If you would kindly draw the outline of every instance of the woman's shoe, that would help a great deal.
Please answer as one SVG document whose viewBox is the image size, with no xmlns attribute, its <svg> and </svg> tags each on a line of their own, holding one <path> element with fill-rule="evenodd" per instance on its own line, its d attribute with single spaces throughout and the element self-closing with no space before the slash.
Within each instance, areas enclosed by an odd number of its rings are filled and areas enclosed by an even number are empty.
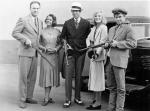
<svg viewBox="0 0 150 111">
<path fill-rule="evenodd" d="M 85 108 L 88 110 L 100 110 L 101 109 L 101 105 L 96 106 L 90 105 L 89 106 Z"/>
<path fill-rule="evenodd" d="M 95 100 L 93 100 L 92 103 L 93 104 L 97 101 Z"/>
<path fill-rule="evenodd" d="M 51 98 L 49 98 L 49 103 L 55 103 L 55 101 Z"/>
<path fill-rule="evenodd" d="M 43 106 L 47 106 L 49 102 L 48 99 L 46 102 L 45 98 L 41 105 Z"/>
<path fill-rule="evenodd" d="M 89 106 L 88 107 L 92 106 L 96 101 L 97 100 L 93 100 Z"/>
<path fill-rule="evenodd" d="M 71 105 L 71 101 L 66 101 L 63 105 L 64 108 L 69 108 Z"/>
<path fill-rule="evenodd" d="M 41 105 L 44 106 L 48 105 L 48 103 L 55 103 L 52 98 L 47 99 L 49 100 L 45 100 L 45 98 Z"/>
</svg>

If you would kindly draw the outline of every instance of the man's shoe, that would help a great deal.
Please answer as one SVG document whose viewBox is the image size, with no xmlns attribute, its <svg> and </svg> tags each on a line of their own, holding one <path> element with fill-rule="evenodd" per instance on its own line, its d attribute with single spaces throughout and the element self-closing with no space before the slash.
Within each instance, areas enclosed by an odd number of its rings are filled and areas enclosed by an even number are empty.
<svg viewBox="0 0 150 111">
<path fill-rule="evenodd" d="M 24 109 L 25 107 L 26 109 L 27 105 L 24 101 L 20 101 L 19 103 L 19 107 Z"/>
<path fill-rule="evenodd" d="M 79 100 L 81 99 L 76 99 L 75 97 L 74 102 L 77 104 L 83 106 L 84 105 L 83 101 Z"/>
<path fill-rule="evenodd" d="M 63 105 L 64 108 L 69 108 L 71 105 L 71 101 L 66 101 Z"/>
<path fill-rule="evenodd" d="M 26 103 L 35 104 L 39 103 L 36 101 L 37 100 L 27 98 L 26 101 Z"/>
<path fill-rule="evenodd" d="M 101 109 L 101 105 L 96 106 L 90 105 L 89 106 L 85 108 L 88 110 L 100 110 Z"/>
</svg>

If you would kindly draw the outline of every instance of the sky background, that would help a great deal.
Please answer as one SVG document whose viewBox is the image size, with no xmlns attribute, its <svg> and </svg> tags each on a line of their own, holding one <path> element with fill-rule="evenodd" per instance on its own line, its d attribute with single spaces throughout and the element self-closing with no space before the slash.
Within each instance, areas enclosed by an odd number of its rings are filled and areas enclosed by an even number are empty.
<svg viewBox="0 0 150 111">
<path fill-rule="evenodd" d="M 41 8 L 39 16 L 42 19 L 40 20 L 44 20 L 46 16 L 50 13 L 51 13 L 55 14 L 57 18 L 57 22 L 60 24 L 63 24 L 65 20 L 66 20 L 72 17 L 70 10 L 71 6 L 71 3 L 75 1 L 79 1 L 82 4 L 83 8 L 83 12 L 81 13 L 82 17 L 87 18 L 92 18 L 94 12 L 102 10 L 104 13 L 106 17 L 112 17 L 112 15 L 111 10 L 117 7 L 126 9 L 128 12 L 128 16 L 149 16 L 150 18 L 150 0 L 117 0 L 119 1 L 113 0 L 37 0 L 41 2 Z M 12 40 L 11 33 L 18 19 L 18 18 L 23 17 L 29 14 L 30 13 L 29 6 L 29 5 L 32 0 L 1 0 L 0 3 L 0 40 Z"/>
</svg>

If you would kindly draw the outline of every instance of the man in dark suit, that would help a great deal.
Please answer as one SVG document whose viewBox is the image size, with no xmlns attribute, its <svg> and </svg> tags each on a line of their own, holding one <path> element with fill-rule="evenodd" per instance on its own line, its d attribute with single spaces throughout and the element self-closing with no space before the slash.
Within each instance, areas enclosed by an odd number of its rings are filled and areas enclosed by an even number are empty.
<svg viewBox="0 0 150 111">
<path fill-rule="evenodd" d="M 82 7 L 80 3 L 76 2 L 72 3 L 71 11 L 73 16 L 74 17 L 70 19 L 65 22 L 62 31 L 61 38 L 65 40 L 67 43 L 71 51 L 71 53 L 68 52 L 68 64 L 70 65 L 66 65 L 66 74 L 65 79 L 66 77 L 65 83 L 66 101 L 63 106 L 66 108 L 70 106 L 71 105 L 72 89 L 72 76 L 74 72 L 75 74 L 75 95 L 74 102 L 78 104 L 79 105 L 83 105 L 83 103 L 80 96 L 81 80 L 81 76 L 84 64 L 85 56 L 86 52 L 80 52 L 79 50 L 86 47 L 86 39 L 88 35 L 90 32 L 90 23 L 86 20 L 80 17 L 80 14 L 82 10 Z"/>
<path fill-rule="evenodd" d="M 107 80 L 108 86 L 110 90 L 109 103 L 109 107 L 107 111 L 124 111 L 125 93 L 125 70 L 127 67 L 129 55 L 129 49 L 135 48 L 137 44 L 136 41 L 133 31 L 129 23 L 126 19 L 127 11 L 123 9 L 117 8 L 112 11 L 113 15 L 114 13 L 114 18 L 117 23 L 117 25 L 111 28 L 110 28 L 108 36 L 109 41 L 112 42 L 110 48 L 108 52 L 109 60 L 110 61 L 108 65 L 107 66 L 108 72 L 106 69 Z M 105 46 L 108 46 L 107 42 Z"/>
<path fill-rule="evenodd" d="M 38 16 L 39 11 L 40 7 L 40 3 L 38 1 L 34 1 L 30 3 L 30 8 L 31 14 L 23 18 L 20 18 L 17 23 L 12 33 L 12 36 L 17 40 L 20 42 L 18 53 L 19 57 L 19 77 L 20 75 L 19 82 L 19 107 L 22 108 L 26 108 L 26 103 L 37 104 L 37 100 L 33 100 L 33 93 L 36 80 L 37 70 L 37 51 L 33 48 L 31 47 L 39 45 L 38 44 L 38 39 L 42 29 L 42 23 L 37 16 Z"/>
</svg>

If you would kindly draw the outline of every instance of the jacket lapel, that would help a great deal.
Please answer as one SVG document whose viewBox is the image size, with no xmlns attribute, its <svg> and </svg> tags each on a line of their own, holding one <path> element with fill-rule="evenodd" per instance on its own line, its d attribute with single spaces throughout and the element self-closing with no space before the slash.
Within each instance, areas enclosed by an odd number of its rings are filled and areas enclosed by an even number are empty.
<svg viewBox="0 0 150 111">
<path fill-rule="evenodd" d="M 97 41 L 98 36 L 102 36 L 100 35 L 101 31 L 101 28 L 99 26 L 97 30 L 96 29 L 95 40 Z M 102 37 L 98 38 L 101 39 L 101 38 Z"/>
<path fill-rule="evenodd" d="M 100 28 L 97 29 L 97 31 L 95 25 L 91 30 L 91 31 L 88 37 L 90 39 L 88 40 L 94 41 L 94 45 L 96 42 L 96 45 L 100 38 L 101 39 L 101 37 L 99 38 L 98 36 L 100 36 L 101 32 Z M 96 34 L 95 32 L 96 29 Z M 94 35 L 94 33 L 95 33 L 95 34 Z"/>
<path fill-rule="evenodd" d="M 72 30 L 76 30 L 75 23 L 74 24 L 74 19 L 72 18 L 70 23 L 72 28 L 74 29 Z"/>
<path fill-rule="evenodd" d="M 115 34 L 113 40 L 117 40 L 123 31 L 123 27 L 121 26 L 115 30 Z"/>
<path fill-rule="evenodd" d="M 43 28 L 43 24 L 41 20 L 39 18 L 38 20 L 39 28 L 38 26 L 39 31 L 39 35 L 40 35 Z"/>
<path fill-rule="evenodd" d="M 38 30 L 33 21 L 32 17 L 29 15 L 29 17 L 28 22 L 35 32 L 38 33 Z"/>
</svg>

